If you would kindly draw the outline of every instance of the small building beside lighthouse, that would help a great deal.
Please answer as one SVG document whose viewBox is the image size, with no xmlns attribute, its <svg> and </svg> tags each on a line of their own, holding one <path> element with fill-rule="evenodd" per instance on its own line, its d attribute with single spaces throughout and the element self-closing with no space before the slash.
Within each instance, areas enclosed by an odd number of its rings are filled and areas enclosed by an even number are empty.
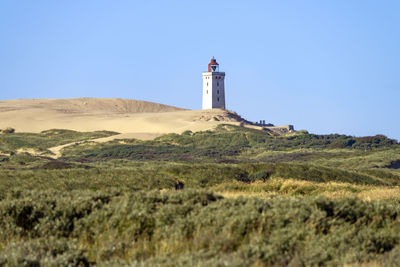
<svg viewBox="0 0 400 267">
<path fill-rule="evenodd" d="M 208 72 L 202 72 L 203 85 L 202 109 L 212 109 L 217 108 L 224 109 L 226 108 L 225 103 L 225 91 L 224 86 L 225 72 L 219 72 L 219 65 L 214 57 L 213 57 L 208 65 Z"/>
</svg>

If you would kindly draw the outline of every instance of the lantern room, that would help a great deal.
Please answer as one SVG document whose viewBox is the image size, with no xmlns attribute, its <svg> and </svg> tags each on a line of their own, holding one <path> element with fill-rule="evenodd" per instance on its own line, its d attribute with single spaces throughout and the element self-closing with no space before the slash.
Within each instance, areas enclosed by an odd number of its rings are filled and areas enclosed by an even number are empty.
<svg viewBox="0 0 400 267">
<path fill-rule="evenodd" d="M 208 64 L 208 72 L 219 72 L 219 64 L 217 63 L 215 58 L 214 57 L 210 60 L 212 61 Z"/>
</svg>

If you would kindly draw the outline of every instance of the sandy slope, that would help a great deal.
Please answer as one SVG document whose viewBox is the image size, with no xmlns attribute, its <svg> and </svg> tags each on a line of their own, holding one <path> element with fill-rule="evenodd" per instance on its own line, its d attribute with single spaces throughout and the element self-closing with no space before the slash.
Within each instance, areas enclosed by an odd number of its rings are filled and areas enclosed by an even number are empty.
<svg viewBox="0 0 400 267">
<path fill-rule="evenodd" d="M 230 123 L 238 125 L 240 120 L 227 111 L 221 110 L 186 110 L 170 106 L 144 101 L 121 99 L 78 98 L 74 99 L 33 99 L 0 101 L 0 128 L 13 127 L 19 132 L 39 132 L 44 130 L 57 128 L 81 131 L 110 130 L 121 133 L 120 138 L 128 138 L 151 139 L 164 133 L 180 133 L 186 130 L 199 131 L 213 128 L 220 123 Z"/>
</svg>

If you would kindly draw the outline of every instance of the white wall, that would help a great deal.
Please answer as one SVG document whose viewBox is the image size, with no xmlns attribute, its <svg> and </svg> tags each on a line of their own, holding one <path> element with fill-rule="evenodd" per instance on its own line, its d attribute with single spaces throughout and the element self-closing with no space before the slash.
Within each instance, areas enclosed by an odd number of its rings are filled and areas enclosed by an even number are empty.
<svg viewBox="0 0 400 267">
<path fill-rule="evenodd" d="M 225 91 L 224 86 L 225 72 L 205 72 L 202 74 L 203 78 L 203 95 L 202 108 L 204 109 L 221 108 L 226 109 L 225 102 Z"/>
</svg>

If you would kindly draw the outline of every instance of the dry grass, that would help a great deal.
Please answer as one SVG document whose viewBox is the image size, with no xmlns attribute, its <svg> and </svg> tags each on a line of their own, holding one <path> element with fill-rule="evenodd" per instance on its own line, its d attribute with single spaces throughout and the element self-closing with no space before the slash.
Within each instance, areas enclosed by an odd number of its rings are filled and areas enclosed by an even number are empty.
<svg viewBox="0 0 400 267">
<path fill-rule="evenodd" d="M 343 267 L 381 267 L 385 265 L 376 261 L 372 261 L 370 262 L 365 263 L 361 263 L 347 264 L 343 265 Z"/>
<path fill-rule="evenodd" d="M 269 199 L 278 196 L 291 196 L 296 197 L 304 195 L 323 196 L 331 198 L 358 197 L 357 198 L 368 201 L 381 200 L 400 201 L 400 186 L 378 186 L 358 185 L 347 183 L 332 182 L 326 183 L 319 183 L 307 181 L 302 181 L 290 179 L 277 178 L 264 182 L 257 182 L 246 184 L 247 183 L 236 182 L 224 183 L 215 186 L 211 189 L 228 198 L 247 197 L 253 197 L 265 199 Z"/>
</svg>

